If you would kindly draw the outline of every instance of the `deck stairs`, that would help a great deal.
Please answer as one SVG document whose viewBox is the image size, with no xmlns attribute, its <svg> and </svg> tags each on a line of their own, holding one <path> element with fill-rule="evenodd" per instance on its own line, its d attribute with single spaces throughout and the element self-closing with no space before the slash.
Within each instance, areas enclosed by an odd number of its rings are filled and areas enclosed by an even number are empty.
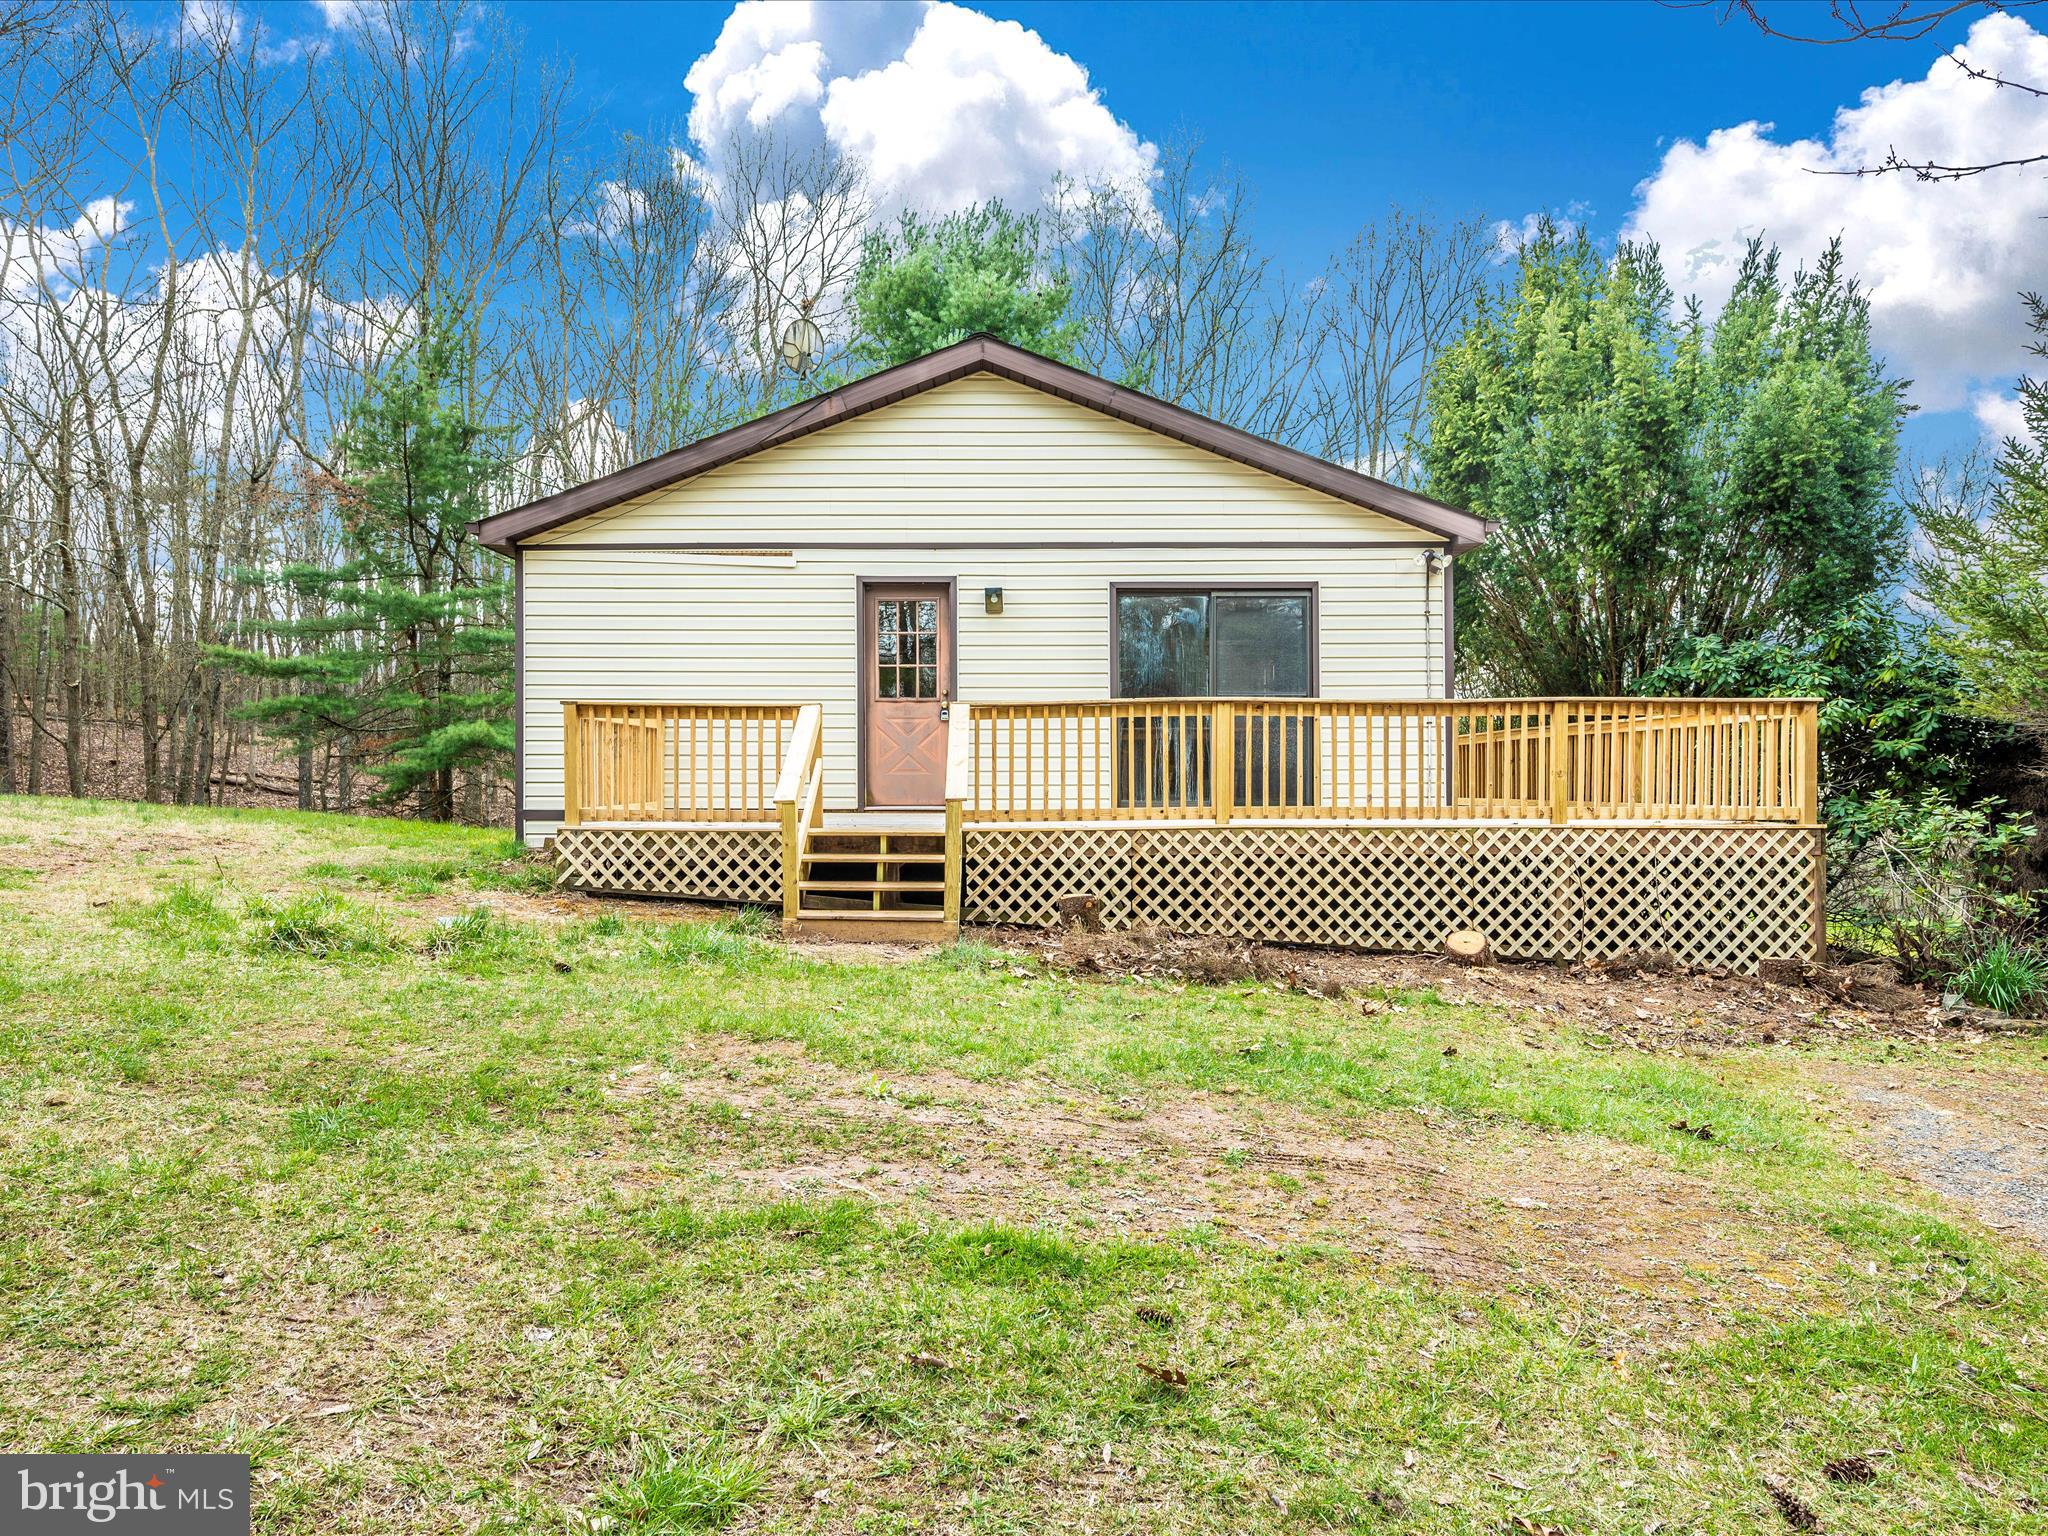
<svg viewBox="0 0 2048 1536">
<path fill-rule="evenodd" d="M 801 853 L 795 917 L 784 925 L 792 935 L 853 940 L 890 940 L 908 943 L 944 943 L 957 936 L 957 922 L 947 919 L 945 830 L 849 826 L 816 830 L 808 838 Z"/>
</svg>

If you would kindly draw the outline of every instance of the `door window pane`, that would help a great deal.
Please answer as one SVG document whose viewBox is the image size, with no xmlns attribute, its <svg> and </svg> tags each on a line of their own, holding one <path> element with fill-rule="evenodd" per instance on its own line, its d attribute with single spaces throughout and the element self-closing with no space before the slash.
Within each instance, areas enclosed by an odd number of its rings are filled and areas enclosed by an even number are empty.
<svg viewBox="0 0 2048 1536">
<path fill-rule="evenodd" d="M 1306 696 L 1310 688 L 1308 595 L 1302 593 L 1262 594 L 1218 594 L 1213 600 L 1211 613 L 1214 688 L 1220 696 Z"/>
<path fill-rule="evenodd" d="M 876 603 L 876 697 L 883 699 L 933 699 L 939 697 L 939 605 L 935 599 L 878 599 Z"/>
<path fill-rule="evenodd" d="M 1209 693 L 1209 596 L 1205 593 L 1119 593 L 1117 609 L 1118 695 L 1127 698 L 1198 696 Z"/>
</svg>

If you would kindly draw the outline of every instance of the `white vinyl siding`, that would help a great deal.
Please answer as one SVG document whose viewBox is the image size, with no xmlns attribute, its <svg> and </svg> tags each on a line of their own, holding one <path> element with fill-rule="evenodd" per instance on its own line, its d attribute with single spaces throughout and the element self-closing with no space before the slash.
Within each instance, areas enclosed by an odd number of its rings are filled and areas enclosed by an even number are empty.
<svg viewBox="0 0 2048 1536">
<path fill-rule="evenodd" d="M 856 803 L 857 588 L 860 577 L 957 581 L 957 694 L 969 702 L 1108 698 L 1112 584 L 1314 585 L 1320 694 L 1335 697 L 1432 697 L 1442 694 L 1442 578 L 1423 565 L 1422 547 L 1443 542 L 1409 526 L 1009 382 L 979 375 L 553 531 L 523 548 L 523 805 L 531 811 L 562 806 L 561 723 L 563 701 L 816 702 L 823 704 L 828 806 Z M 984 613 L 983 588 L 1004 588 L 1004 613 Z M 554 830 L 552 818 L 524 824 L 532 840 Z"/>
<path fill-rule="evenodd" d="M 664 542 L 781 547 L 837 541 L 1047 542 L 1081 540 L 1121 543 L 1130 538 L 1234 544 L 1252 541 L 1436 542 L 1431 534 L 1229 459 L 993 375 L 975 374 L 536 536 L 525 545 Z"/>
</svg>

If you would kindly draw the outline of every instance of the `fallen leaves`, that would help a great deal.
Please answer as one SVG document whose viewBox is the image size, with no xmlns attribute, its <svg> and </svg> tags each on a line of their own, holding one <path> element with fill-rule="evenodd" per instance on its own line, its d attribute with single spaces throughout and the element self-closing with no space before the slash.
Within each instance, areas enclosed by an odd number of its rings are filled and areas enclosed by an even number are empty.
<svg viewBox="0 0 2048 1536">
<path fill-rule="evenodd" d="M 1138 1359 L 1136 1368 L 1149 1380 L 1173 1391 L 1185 1393 L 1190 1384 L 1190 1379 L 1185 1371 L 1171 1364 L 1156 1364 Z"/>
<path fill-rule="evenodd" d="M 1716 1137 L 1710 1125 L 1703 1123 L 1696 1125 L 1690 1124 L 1684 1117 L 1670 1123 L 1669 1128 L 1682 1134 L 1686 1134 L 1700 1141 L 1714 1141 Z"/>
</svg>

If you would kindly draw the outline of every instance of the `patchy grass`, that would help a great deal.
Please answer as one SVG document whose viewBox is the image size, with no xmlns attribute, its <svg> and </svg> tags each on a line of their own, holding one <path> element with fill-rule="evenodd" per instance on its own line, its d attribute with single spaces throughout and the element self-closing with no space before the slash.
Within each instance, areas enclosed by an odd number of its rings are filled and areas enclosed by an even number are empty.
<svg viewBox="0 0 2048 1536">
<path fill-rule="evenodd" d="M 1087 982 L 969 943 L 905 964 L 788 951 L 761 913 L 692 920 L 548 896 L 546 874 L 495 835 L 382 821 L 27 801 L 0 802 L 0 999 L 0 1397 L 15 1448 L 239 1450 L 255 1457 L 263 1531 L 1503 1531 L 1517 1518 L 1574 1532 L 1782 1530 L 1764 1480 L 1789 1485 L 1836 1531 L 2039 1531 L 2048 1440 L 2048 1279 L 2038 1256 L 1873 1168 L 1829 1085 L 1836 1069 L 1954 1070 L 1937 1046 L 1653 1056 L 1414 990 L 1379 1012 L 1260 988 Z M 2039 1087 L 2040 1045 L 1991 1043 L 1969 1066 Z M 1820 1467 L 1849 1452 L 1875 1453 L 1875 1483 L 1833 1485 Z"/>
</svg>

